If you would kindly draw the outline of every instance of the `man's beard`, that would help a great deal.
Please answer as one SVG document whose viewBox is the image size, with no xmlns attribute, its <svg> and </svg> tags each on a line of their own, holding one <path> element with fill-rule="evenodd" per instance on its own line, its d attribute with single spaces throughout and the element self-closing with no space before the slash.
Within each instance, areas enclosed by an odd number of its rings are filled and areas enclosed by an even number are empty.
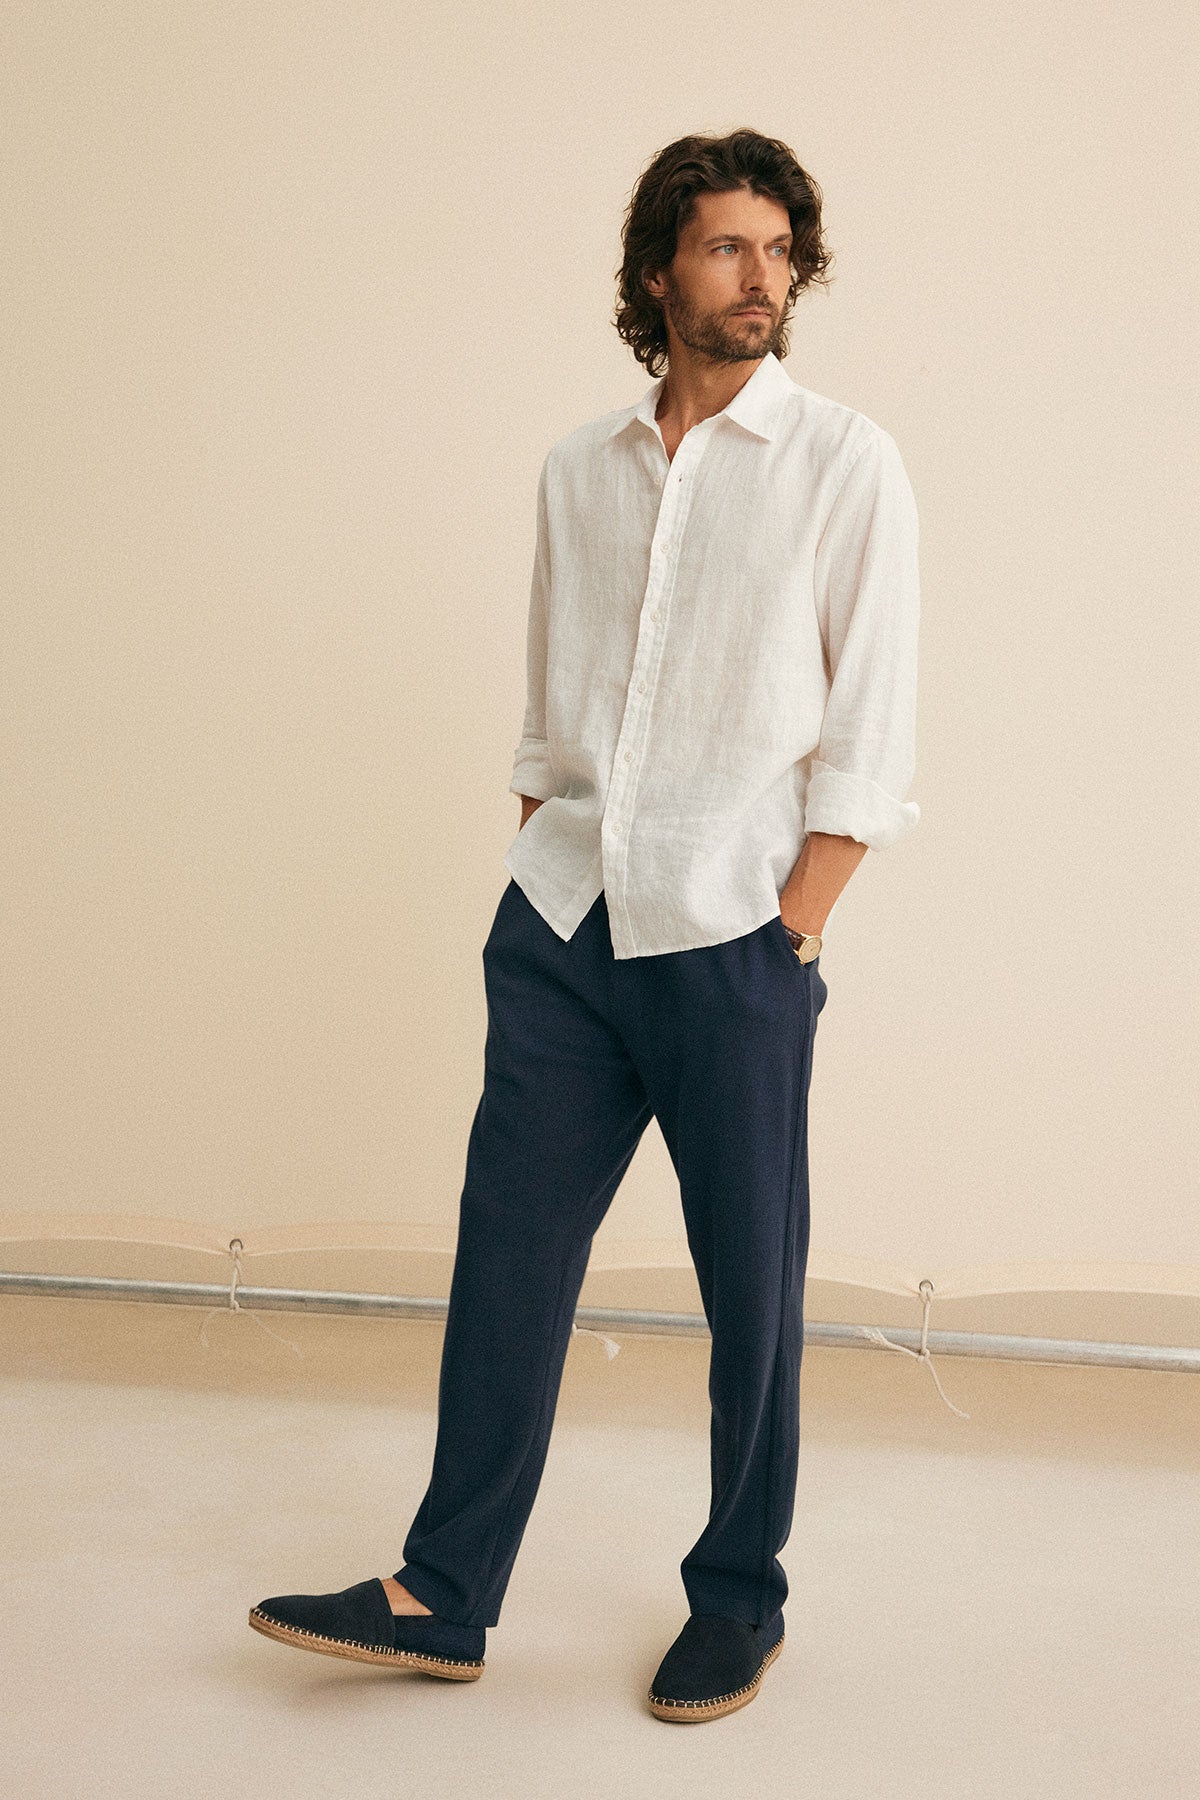
<svg viewBox="0 0 1200 1800">
<path fill-rule="evenodd" d="M 746 360 L 760 360 L 769 350 L 778 355 L 787 315 L 786 306 L 776 319 L 772 307 L 763 319 L 742 321 L 728 314 L 718 316 L 705 312 L 687 302 L 672 284 L 664 300 L 664 308 L 678 337 L 689 349 L 718 363 L 731 363 Z"/>
</svg>

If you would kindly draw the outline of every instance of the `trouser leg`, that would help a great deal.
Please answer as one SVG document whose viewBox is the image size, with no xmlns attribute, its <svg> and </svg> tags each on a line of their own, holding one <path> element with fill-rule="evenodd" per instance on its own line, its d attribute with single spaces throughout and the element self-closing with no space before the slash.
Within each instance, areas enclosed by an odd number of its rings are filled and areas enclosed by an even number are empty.
<svg viewBox="0 0 1200 1800">
<path fill-rule="evenodd" d="M 807 1107 L 815 1027 L 827 990 L 816 963 L 799 964 L 777 918 L 747 935 L 720 944 L 651 959 L 630 974 L 623 1015 L 637 1062 L 679 1178 L 686 1231 L 710 1332 L 710 1511 L 706 1526 L 680 1566 L 690 1609 L 763 1624 L 783 1605 L 788 1584 L 777 1554 L 789 1537 L 797 1482 L 804 1286 L 809 1238 Z"/>
<path fill-rule="evenodd" d="M 511 880 L 501 898 L 483 954 L 488 1015 L 484 1088 L 471 1126 L 440 1372 L 438 1424 L 431 1479 L 404 1543 L 404 1564 L 395 1577 L 436 1614 L 462 1624 L 494 1625 L 542 1475 L 573 1321 L 593 1239 L 652 1113 L 639 1077 L 608 1015 L 613 959 L 603 895 L 565 944 Z"/>
</svg>

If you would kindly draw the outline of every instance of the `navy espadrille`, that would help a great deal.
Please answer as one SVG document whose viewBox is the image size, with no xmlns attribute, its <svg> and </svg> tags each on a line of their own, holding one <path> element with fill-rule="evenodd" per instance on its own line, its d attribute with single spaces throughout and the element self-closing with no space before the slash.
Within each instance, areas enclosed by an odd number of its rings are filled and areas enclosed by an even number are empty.
<svg viewBox="0 0 1200 1800">
<path fill-rule="evenodd" d="M 784 1623 L 781 1611 L 760 1628 L 717 1615 L 691 1614 L 663 1659 L 648 1692 L 649 1707 L 656 1716 L 676 1722 L 696 1722 L 720 1717 L 748 1703 L 758 1692 L 763 1673 L 784 1647 Z"/>
<path fill-rule="evenodd" d="M 257 1631 L 280 1642 L 321 1653 L 459 1680 L 476 1680 L 484 1670 L 486 1627 L 457 1625 L 432 1614 L 394 1614 L 381 1579 L 373 1577 L 336 1593 L 323 1595 L 291 1595 L 268 1598 L 250 1609 L 249 1623 Z"/>
</svg>

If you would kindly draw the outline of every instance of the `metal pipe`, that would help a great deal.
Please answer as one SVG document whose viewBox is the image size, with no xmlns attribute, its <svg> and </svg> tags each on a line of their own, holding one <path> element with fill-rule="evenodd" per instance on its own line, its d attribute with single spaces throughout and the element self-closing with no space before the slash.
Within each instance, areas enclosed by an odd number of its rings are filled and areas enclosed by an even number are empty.
<svg viewBox="0 0 1200 1800">
<path fill-rule="evenodd" d="M 1107 1366 L 1200 1374 L 1200 1349 L 978 1333 L 929 1330 L 925 1340 L 930 1353 L 1038 1363 Z M 228 1305 L 232 1291 L 228 1283 L 171 1282 L 100 1277 L 0 1272 L 0 1293 L 117 1300 L 193 1306 Z M 445 1319 L 447 1299 L 237 1285 L 237 1304 L 245 1310 L 290 1311 Z M 703 1315 L 587 1307 L 579 1307 L 574 1318 L 581 1328 L 660 1336 L 707 1337 L 710 1329 Z M 886 1349 L 861 1326 L 805 1321 L 804 1346 Z M 907 1349 L 920 1350 L 920 1329 L 888 1326 L 885 1335 Z"/>
</svg>

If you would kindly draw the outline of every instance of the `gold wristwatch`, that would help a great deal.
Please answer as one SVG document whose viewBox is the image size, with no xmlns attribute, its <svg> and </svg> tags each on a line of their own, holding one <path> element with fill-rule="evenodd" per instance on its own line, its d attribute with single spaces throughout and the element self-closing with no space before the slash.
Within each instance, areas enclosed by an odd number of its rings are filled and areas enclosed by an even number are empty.
<svg viewBox="0 0 1200 1800">
<path fill-rule="evenodd" d="M 821 935 L 799 933 L 784 924 L 784 929 L 790 943 L 800 963 L 809 963 L 819 955 L 823 941 Z"/>
</svg>

